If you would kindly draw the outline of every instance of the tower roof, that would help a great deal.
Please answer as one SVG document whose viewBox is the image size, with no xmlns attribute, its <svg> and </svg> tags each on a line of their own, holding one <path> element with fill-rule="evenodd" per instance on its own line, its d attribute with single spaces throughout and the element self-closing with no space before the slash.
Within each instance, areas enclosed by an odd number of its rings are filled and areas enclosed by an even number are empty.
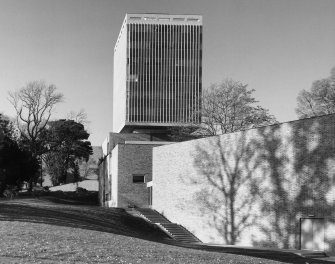
<svg viewBox="0 0 335 264">
<path fill-rule="evenodd" d="M 142 14 L 138 13 L 133 13 L 131 14 L 126 14 L 123 23 L 117 40 L 115 46 L 115 50 L 119 42 L 119 40 L 124 29 L 126 24 L 147 24 L 168 25 L 202 25 L 203 20 L 202 15 L 192 15 L 190 14 L 174 15 L 162 13 L 146 13 Z"/>
</svg>

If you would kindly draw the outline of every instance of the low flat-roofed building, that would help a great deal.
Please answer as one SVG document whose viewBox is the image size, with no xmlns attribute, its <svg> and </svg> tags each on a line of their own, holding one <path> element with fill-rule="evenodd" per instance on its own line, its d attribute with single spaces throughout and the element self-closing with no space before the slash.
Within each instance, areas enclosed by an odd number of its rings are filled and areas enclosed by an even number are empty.
<svg viewBox="0 0 335 264">
<path fill-rule="evenodd" d="M 152 151 L 153 147 L 159 146 L 171 143 L 149 134 L 127 133 L 110 133 L 103 143 L 103 155 L 104 159 L 102 165 L 100 177 L 100 204 L 107 207 L 148 207 L 150 202 L 150 191 L 146 184 L 152 180 Z"/>
</svg>

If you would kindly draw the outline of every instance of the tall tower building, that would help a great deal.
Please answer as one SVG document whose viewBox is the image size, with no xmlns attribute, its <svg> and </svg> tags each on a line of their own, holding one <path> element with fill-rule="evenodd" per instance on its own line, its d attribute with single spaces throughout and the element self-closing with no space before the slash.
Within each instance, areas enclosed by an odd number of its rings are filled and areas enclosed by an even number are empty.
<svg viewBox="0 0 335 264">
<path fill-rule="evenodd" d="M 153 148 L 171 143 L 172 133 L 170 128 L 174 126 L 185 126 L 200 123 L 200 119 L 202 84 L 202 17 L 197 15 L 136 14 L 126 14 L 124 21 L 114 49 L 114 77 L 112 102 L 113 106 L 113 129 L 102 144 L 104 158 L 100 166 L 99 191 L 99 197 L 101 205 L 111 207 L 146 207 L 152 205 L 152 196 L 153 184 L 152 180 L 153 154 Z"/>
<path fill-rule="evenodd" d="M 202 83 L 202 17 L 198 15 L 137 14 L 136 14 L 126 14 L 114 51 L 113 113 L 113 132 L 120 133 L 130 132 L 143 129 L 163 129 L 167 127 L 200 123 L 200 115 Z"/>
</svg>

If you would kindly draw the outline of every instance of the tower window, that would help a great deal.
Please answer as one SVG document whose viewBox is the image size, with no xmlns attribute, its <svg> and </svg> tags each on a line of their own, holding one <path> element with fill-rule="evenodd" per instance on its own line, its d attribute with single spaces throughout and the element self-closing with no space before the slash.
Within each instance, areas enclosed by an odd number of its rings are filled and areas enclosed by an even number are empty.
<svg viewBox="0 0 335 264">
<path fill-rule="evenodd" d="M 145 17 L 144 20 L 156 20 L 156 17 Z"/>
<path fill-rule="evenodd" d="M 138 75 L 136 74 L 130 74 L 128 77 L 128 79 L 129 81 L 138 82 Z"/>
<path fill-rule="evenodd" d="M 141 174 L 133 174 L 133 183 L 144 183 L 145 181 L 145 175 Z"/>
<path fill-rule="evenodd" d="M 159 21 L 170 21 L 170 18 L 159 18 Z"/>
<path fill-rule="evenodd" d="M 192 21 L 199 22 L 199 19 L 195 18 L 187 18 L 187 21 Z"/>
</svg>

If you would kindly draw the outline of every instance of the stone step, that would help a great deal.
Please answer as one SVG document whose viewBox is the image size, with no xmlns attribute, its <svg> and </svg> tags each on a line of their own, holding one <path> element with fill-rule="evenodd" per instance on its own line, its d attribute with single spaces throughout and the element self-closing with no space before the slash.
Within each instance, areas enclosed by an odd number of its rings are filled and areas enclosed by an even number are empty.
<svg viewBox="0 0 335 264">
<path fill-rule="evenodd" d="M 174 232 L 174 234 L 186 234 L 187 232 L 179 230 L 176 229 L 176 230 L 167 229 L 170 231 Z"/>
<path fill-rule="evenodd" d="M 177 241 L 184 243 L 197 243 L 202 242 L 186 229 L 179 225 L 174 223 L 172 223 L 162 215 L 156 211 L 146 208 L 136 208 L 135 210 L 138 214 L 149 222 L 157 224 L 161 229 L 169 235 L 169 236 Z"/>
<path fill-rule="evenodd" d="M 157 218 L 153 218 L 145 216 L 143 216 L 151 222 L 156 223 L 170 223 L 165 219 Z"/>
<path fill-rule="evenodd" d="M 173 236 L 176 237 L 186 237 L 191 238 L 194 237 L 190 235 L 185 233 L 183 234 L 177 234 L 173 232 L 169 232 L 172 233 Z"/>
<path fill-rule="evenodd" d="M 178 232 L 173 232 L 173 235 L 176 236 L 184 236 L 193 237 L 193 236 L 189 234 L 184 232 L 184 233 L 179 232 L 177 233 Z M 170 231 L 169 229 L 168 231 Z"/>
<path fill-rule="evenodd" d="M 185 242 L 185 241 L 192 242 L 200 242 L 200 240 L 198 239 L 192 234 L 187 230 L 181 226 L 173 223 L 165 224 L 164 223 L 160 225 L 168 231 L 171 235 L 174 238 L 178 241 Z"/>
</svg>

